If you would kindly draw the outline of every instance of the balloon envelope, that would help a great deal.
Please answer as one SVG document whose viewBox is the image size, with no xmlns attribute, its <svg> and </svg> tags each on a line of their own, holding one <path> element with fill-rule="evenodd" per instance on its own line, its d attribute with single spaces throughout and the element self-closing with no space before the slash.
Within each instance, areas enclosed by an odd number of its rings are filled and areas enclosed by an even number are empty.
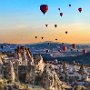
<svg viewBox="0 0 90 90">
<path fill-rule="evenodd" d="M 46 53 L 49 53 L 49 50 L 47 48 Z"/>
<path fill-rule="evenodd" d="M 37 36 L 34 37 L 37 38 Z"/>
<path fill-rule="evenodd" d="M 71 7 L 71 4 L 69 4 L 69 7 Z"/>
<path fill-rule="evenodd" d="M 63 15 L 63 13 L 60 13 L 61 18 Z"/>
<path fill-rule="evenodd" d="M 62 48 L 64 52 L 65 51 L 67 50 L 67 46 L 63 46 Z"/>
<path fill-rule="evenodd" d="M 59 39 L 54 39 L 57 41 Z"/>
<path fill-rule="evenodd" d="M 46 27 L 48 27 L 48 24 L 45 24 Z"/>
<path fill-rule="evenodd" d="M 83 54 L 86 54 L 87 52 L 84 48 L 82 51 Z"/>
<path fill-rule="evenodd" d="M 65 31 L 65 34 L 68 34 L 68 31 Z"/>
<path fill-rule="evenodd" d="M 82 8 L 78 8 L 78 10 L 81 14 L 82 11 Z"/>
<path fill-rule="evenodd" d="M 60 8 L 57 9 L 60 11 Z"/>
<path fill-rule="evenodd" d="M 44 37 L 41 37 L 42 40 Z"/>
<path fill-rule="evenodd" d="M 56 29 L 57 25 L 57 24 L 55 24 L 54 26 Z"/>
<path fill-rule="evenodd" d="M 48 5 L 44 4 L 40 6 L 40 9 L 44 15 L 48 10 Z"/>
<path fill-rule="evenodd" d="M 76 44 L 72 44 L 72 48 L 75 49 L 76 49 Z"/>
</svg>

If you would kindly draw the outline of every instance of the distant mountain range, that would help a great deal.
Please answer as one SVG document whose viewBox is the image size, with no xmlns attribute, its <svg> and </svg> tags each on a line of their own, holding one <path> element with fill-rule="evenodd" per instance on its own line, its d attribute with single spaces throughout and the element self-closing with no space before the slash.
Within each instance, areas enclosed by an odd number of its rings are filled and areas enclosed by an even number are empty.
<svg viewBox="0 0 90 90">
<path fill-rule="evenodd" d="M 0 50 L 1 51 L 11 51 L 17 48 L 18 45 L 20 46 L 21 45 L 22 46 L 29 47 L 32 52 L 35 53 L 35 52 L 38 53 L 44 53 L 45 51 L 45 50 L 49 49 L 47 50 L 53 51 L 62 50 L 62 46 L 64 45 L 67 46 L 68 50 L 68 52 L 72 49 L 72 45 L 70 44 L 65 43 L 61 43 L 55 42 L 48 41 L 39 43 L 31 44 L 18 44 L 19 45 L 16 44 L 8 44 L 6 43 L 0 44 L 0 47 L 3 46 L 3 50 L 1 47 Z M 87 50 L 89 53 L 90 49 L 90 45 L 86 45 L 85 43 L 85 45 L 81 44 L 77 44 L 76 47 L 78 48 L 71 50 L 75 52 L 75 50 L 79 50 L 79 51 L 83 49 Z"/>
<path fill-rule="evenodd" d="M 24 46 L 30 48 L 31 52 L 35 55 L 39 54 L 40 52 L 43 56 L 45 61 L 46 60 L 53 60 L 57 59 L 62 61 L 66 61 L 72 63 L 74 61 L 81 63 L 90 64 L 90 47 L 89 43 L 88 45 L 84 44 L 86 45 L 81 44 L 77 44 L 76 47 L 76 49 L 73 49 L 71 44 L 64 43 L 60 43 L 56 42 L 55 42 L 48 41 L 39 43 L 31 44 L 23 44 L 20 46 Z M 18 45 L 16 44 L 9 44 L 3 43 L 5 44 L 0 44 L 0 52 L 14 52 Z M 67 46 L 68 50 L 67 51 L 63 51 L 62 49 L 63 45 Z M 82 54 L 82 51 L 83 49 L 87 50 L 87 53 L 85 54 L 86 55 Z M 49 50 L 48 51 L 48 52 L 45 51 Z M 2 47 L 3 45 L 3 49 Z"/>
</svg>

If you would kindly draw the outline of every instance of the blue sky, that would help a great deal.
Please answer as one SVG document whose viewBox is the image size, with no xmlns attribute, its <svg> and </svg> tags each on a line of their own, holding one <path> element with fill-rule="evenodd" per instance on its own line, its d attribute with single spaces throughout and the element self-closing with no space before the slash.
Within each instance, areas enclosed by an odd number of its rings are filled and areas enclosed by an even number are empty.
<svg viewBox="0 0 90 90">
<path fill-rule="evenodd" d="M 69 32 L 69 29 L 73 29 L 73 32 L 71 36 L 75 36 L 74 33 L 85 33 L 86 29 L 87 31 L 87 33 L 86 33 L 84 37 L 89 34 L 86 34 L 89 33 L 90 33 L 90 26 L 89 28 L 90 20 L 90 1 L 88 0 L 0 0 L 0 34 L 1 38 L 0 41 L 3 42 L 12 42 L 12 38 L 17 42 L 21 41 L 20 43 L 24 43 L 24 42 L 28 43 L 32 41 L 33 36 L 33 35 L 37 35 L 36 34 L 41 36 L 43 35 L 49 38 L 49 34 L 47 33 L 50 33 L 55 36 L 59 33 L 59 32 L 62 33 L 62 37 L 64 38 L 63 36 L 63 32 L 68 29 Z M 45 16 L 44 16 L 40 10 L 40 5 L 43 4 L 47 4 L 49 7 L 49 9 Z M 58 24 L 59 28 L 55 31 L 52 32 L 53 29 L 56 29 L 53 26 L 53 24 Z M 49 29 L 48 27 L 47 31 L 42 31 L 47 29 L 43 26 L 47 23 L 49 24 Z M 83 12 L 81 13 L 78 12 L 78 8 L 81 7 L 83 8 Z M 86 43 L 90 43 L 90 38 L 88 38 L 89 36 L 84 39 L 88 42 Z M 65 15 L 61 18 L 59 15 L 60 12 L 63 12 L 64 14 Z M 18 41 L 15 40 L 16 39 L 16 38 L 13 38 L 14 37 L 18 35 L 20 35 L 21 36 L 17 38 L 18 39 Z M 82 43 L 84 43 L 85 41 L 82 42 L 81 38 L 80 39 L 78 42 L 74 41 L 77 43 L 81 42 Z M 31 40 L 31 41 L 24 41 L 29 37 Z M 69 4 L 72 4 L 72 8 L 68 7 Z M 70 42 L 70 43 L 74 40 L 69 41 L 70 39 L 66 41 L 64 40 L 66 42 Z M 61 11 L 58 11 L 58 7 L 62 8 L 61 9 Z M 61 26 L 63 30 L 61 32 L 59 31 L 61 28 Z M 23 40 L 20 39 L 23 37 L 25 37 L 25 39 Z M 50 38 L 50 40 L 54 40 L 52 39 Z M 24 32 L 25 34 L 25 35 L 23 34 Z M 26 35 L 28 36 L 27 38 Z M 29 35 L 31 36 L 30 38 Z M 35 39 L 34 41 L 36 42 Z M 42 33 L 44 32 L 44 34 Z M 58 35 L 57 37 L 59 37 Z M 39 39 L 38 41 L 40 41 Z M 79 28 L 76 28 L 77 27 Z"/>
</svg>

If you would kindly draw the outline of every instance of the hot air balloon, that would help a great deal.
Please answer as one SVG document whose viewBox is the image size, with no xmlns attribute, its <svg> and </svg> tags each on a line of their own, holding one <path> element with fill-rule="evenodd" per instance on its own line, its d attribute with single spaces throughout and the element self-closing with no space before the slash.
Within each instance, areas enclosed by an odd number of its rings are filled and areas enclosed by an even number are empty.
<svg viewBox="0 0 90 90">
<path fill-rule="evenodd" d="M 49 53 L 49 50 L 47 48 L 46 53 Z"/>
<path fill-rule="evenodd" d="M 84 48 L 82 51 L 83 54 L 86 54 L 87 52 Z"/>
<path fill-rule="evenodd" d="M 60 11 L 60 8 L 57 9 Z"/>
<path fill-rule="evenodd" d="M 48 27 L 48 24 L 45 24 L 46 27 Z"/>
<path fill-rule="evenodd" d="M 57 24 L 55 24 L 54 26 L 56 29 L 57 25 Z"/>
<path fill-rule="evenodd" d="M 79 52 L 79 50 L 76 51 Z"/>
<path fill-rule="evenodd" d="M 78 8 L 78 10 L 81 14 L 82 11 L 82 8 Z"/>
<path fill-rule="evenodd" d="M 63 46 L 62 49 L 64 51 L 66 51 L 67 50 L 67 46 Z"/>
<path fill-rule="evenodd" d="M 71 4 L 69 4 L 69 7 L 71 7 Z"/>
<path fill-rule="evenodd" d="M 69 49 L 72 51 L 73 51 L 73 49 Z"/>
<path fill-rule="evenodd" d="M 61 53 L 61 50 L 58 50 L 59 53 Z"/>
<path fill-rule="evenodd" d="M 65 31 L 65 34 L 68 34 L 68 31 Z"/>
<path fill-rule="evenodd" d="M 63 13 L 60 13 L 61 18 L 63 15 Z"/>
<path fill-rule="evenodd" d="M 37 36 L 34 37 L 37 38 Z"/>
<path fill-rule="evenodd" d="M 48 5 L 44 4 L 40 6 L 40 9 L 44 15 L 48 10 Z"/>
<path fill-rule="evenodd" d="M 59 39 L 54 39 L 57 41 Z"/>
<path fill-rule="evenodd" d="M 42 40 L 44 37 L 41 37 Z"/>
<path fill-rule="evenodd" d="M 61 44 L 64 45 L 64 43 Z"/>
<path fill-rule="evenodd" d="M 72 48 L 75 49 L 76 49 L 76 44 L 72 44 Z"/>
</svg>

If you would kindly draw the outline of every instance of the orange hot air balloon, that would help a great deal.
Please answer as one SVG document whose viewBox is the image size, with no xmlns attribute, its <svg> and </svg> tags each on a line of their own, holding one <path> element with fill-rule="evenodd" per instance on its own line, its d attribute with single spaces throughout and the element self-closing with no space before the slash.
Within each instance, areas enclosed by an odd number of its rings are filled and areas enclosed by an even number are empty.
<svg viewBox="0 0 90 90">
<path fill-rule="evenodd" d="M 63 46 L 62 49 L 64 51 L 66 51 L 67 50 L 67 46 Z"/>
<path fill-rule="evenodd" d="M 76 44 L 72 44 L 72 48 L 75 49 L 76 49 Z"/>
<path fill-rule="evenodd" d="M 84 48 L 82 51 L 83 54 L 86 54 L 87 52 Z"/>
<path fill-rule="evenodd" d="M 82 8 L 78 8 L 78 10 L 81 14 L 82 11 Z"/>
<path fill-rule="evenodd" d="M 40 6 L 40 9 L 44 15 L 48 10 L 48 5 L 44 4 Z"/>
<path fill-rule="evenodd" d="M 60 13 L 61 18 L 63 15 L 63 13 Z"/>
</svg>

